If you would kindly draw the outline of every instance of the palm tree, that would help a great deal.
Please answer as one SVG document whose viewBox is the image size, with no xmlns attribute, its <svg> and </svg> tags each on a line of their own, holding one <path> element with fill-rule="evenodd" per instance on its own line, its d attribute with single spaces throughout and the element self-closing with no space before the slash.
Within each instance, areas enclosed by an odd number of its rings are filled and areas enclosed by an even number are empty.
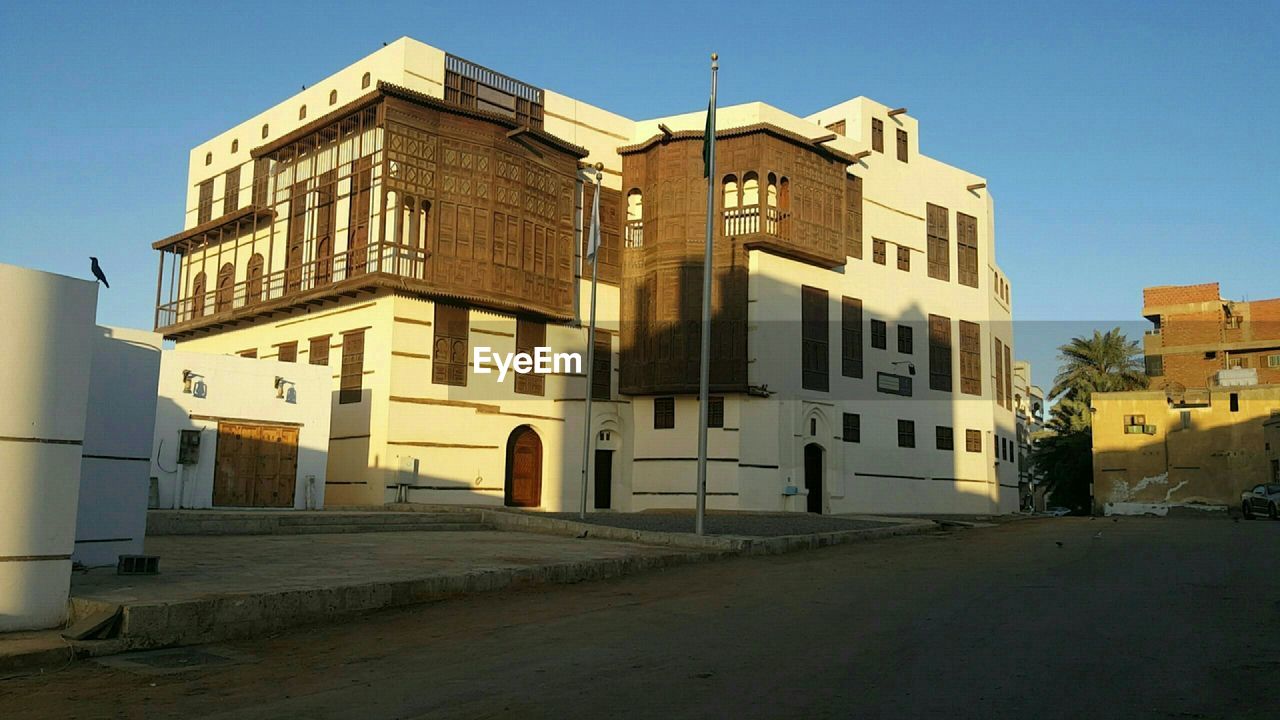
<svg viewBox="0 0 1280 720">
<path fill-rule="evenodd" d="M 1095 330 L 1092 337 L 1077 337 L 1059 348 L 1061 366 L 1049 396 L 1057 400 L 1053 410 L 1051 425 L 1060 432 L 1088 428 L 1090 421 L 1089 405 L 1092 393 L 1125 391 L 1146 388 L 1148 383 L 1138 343 L 1130 340 L 1117 327 L 1103 334 Z"/>
</svg>

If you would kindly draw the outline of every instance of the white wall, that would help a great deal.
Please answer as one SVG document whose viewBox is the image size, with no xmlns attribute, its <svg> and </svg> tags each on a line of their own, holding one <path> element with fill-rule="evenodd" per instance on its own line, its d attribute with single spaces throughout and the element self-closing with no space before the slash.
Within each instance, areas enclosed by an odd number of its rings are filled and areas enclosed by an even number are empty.
<svg viewBox="0 0 1280 720">
<path fill-rule="evenodd" d="M 0 285 L 12 301 L 0 304 L 0 327 L 6 328 L 6 351 L 0 369 L 0 445 L 0 632 L 55 627 L 65 620 L 81 470 L 81 446 L 84 438 L 98 283 L 0 264 Z"/>
<path fill-rule="evenodd" d="M 329 367 L 174 350 L 162 351 L 152 458 L 151 475 L 159 479 L 159 507 L 174 508 L 176 490 L 183 486 L 181 508 L 211 508 L 219 421 L 282 423 L 296 424 L 299 428 L 297 475 L 293 508 L 307 508 L 309 479 L 315 477 L 311 487 L 311 507 L 323 507 L 329 438 L 332 383 Z M 199 462 L 184 467 L 177 464 L 179 436 L 182 429 L 201 430 Z M 278 398 L 273 382 L 278 375 L 287 381 L 285 398 Z M 195 373 L 191 393 L 184 393 L 183 370 Z"/>
<path fill-rule="evenodd" d="M 97 326 L 93 342 L 93 355 L 81 465 L 81 478 L 76 526 L 76 543 L 72 561 L 91 567 L 116 564 L 119 555 L 142 553 L 149 486 L 150 454 L 155 422 L 156 394 L 163 337 L 151 331 Z"/>
</svg>

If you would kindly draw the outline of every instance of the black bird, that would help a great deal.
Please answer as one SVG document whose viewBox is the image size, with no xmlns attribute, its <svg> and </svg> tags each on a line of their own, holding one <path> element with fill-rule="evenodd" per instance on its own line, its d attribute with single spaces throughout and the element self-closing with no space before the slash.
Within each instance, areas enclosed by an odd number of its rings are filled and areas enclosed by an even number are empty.
<svg viewBox="0 0 1280 720">
<path fill-rule="evenodd" d="M 109 288 L 110 286 L 102 270 L 99 265 L 97 257 L 91 257 L 91 270 L 96 279 L 102 283 L 105 287 Z"/>
</svg>

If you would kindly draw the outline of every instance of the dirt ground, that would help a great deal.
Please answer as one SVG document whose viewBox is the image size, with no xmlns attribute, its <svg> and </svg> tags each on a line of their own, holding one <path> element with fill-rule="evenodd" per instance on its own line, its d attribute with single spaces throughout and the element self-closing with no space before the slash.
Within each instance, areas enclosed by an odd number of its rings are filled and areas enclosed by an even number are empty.
<svg viewBox="0 0 1280 720">
<path fill-rule="evenodd" d="M 460 598 L 252 640 L 184 651 L 190 670 L 161 674 L 181 659 L 128 669 L 81 661 L 49 675 L 0 681 L 0 718 L 641 718 L 971 718 L 1276 718 L 1280 664 L 1280 522 L 1234 522 L 1230 519 L 1056 518 L 677 568 L 612 581 Z M 200 664 L 221 655 L 223 664 Z"/>
</svg>

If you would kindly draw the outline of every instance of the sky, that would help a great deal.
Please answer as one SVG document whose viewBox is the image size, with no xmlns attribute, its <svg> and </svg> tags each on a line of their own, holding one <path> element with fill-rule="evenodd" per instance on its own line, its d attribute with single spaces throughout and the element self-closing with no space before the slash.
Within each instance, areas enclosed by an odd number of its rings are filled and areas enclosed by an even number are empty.
<svg viewBox="0 0 1280 720">
<path fill-rule="evenodd" d="M 1017 356 L 1032 360 L 1036 381 L 1047 387 L 1056 368 L 1055 346 L 1095 327 L 1141 331 L 1141 287 L 1219 280 L 1228 299 L 1280 297 L 1280 61 L 1280 2 L 1044 3 L 771 2 L 693 3 L 419 2 L 398 3 L 117 3 L 7 3 L 0 7 L 0 218 L 0 262 L 89 278 L 88 255 L 98 256 L 113 286 L 100 294 L 99 323 L 151 328 L 158 260 L 149 243 L 181 230 L 189 148 L 405 34 L 529 82 L 637 119 L 697 110 L 707 103 L 709 52 L 720 53 L 720 104 L 762 101 L 802 116 L 859 94 L 908 110 L 920 123 L 920 152 L 986 177 L 995 202 L 997 258 L 1013 285 Z"/>
</svg>

